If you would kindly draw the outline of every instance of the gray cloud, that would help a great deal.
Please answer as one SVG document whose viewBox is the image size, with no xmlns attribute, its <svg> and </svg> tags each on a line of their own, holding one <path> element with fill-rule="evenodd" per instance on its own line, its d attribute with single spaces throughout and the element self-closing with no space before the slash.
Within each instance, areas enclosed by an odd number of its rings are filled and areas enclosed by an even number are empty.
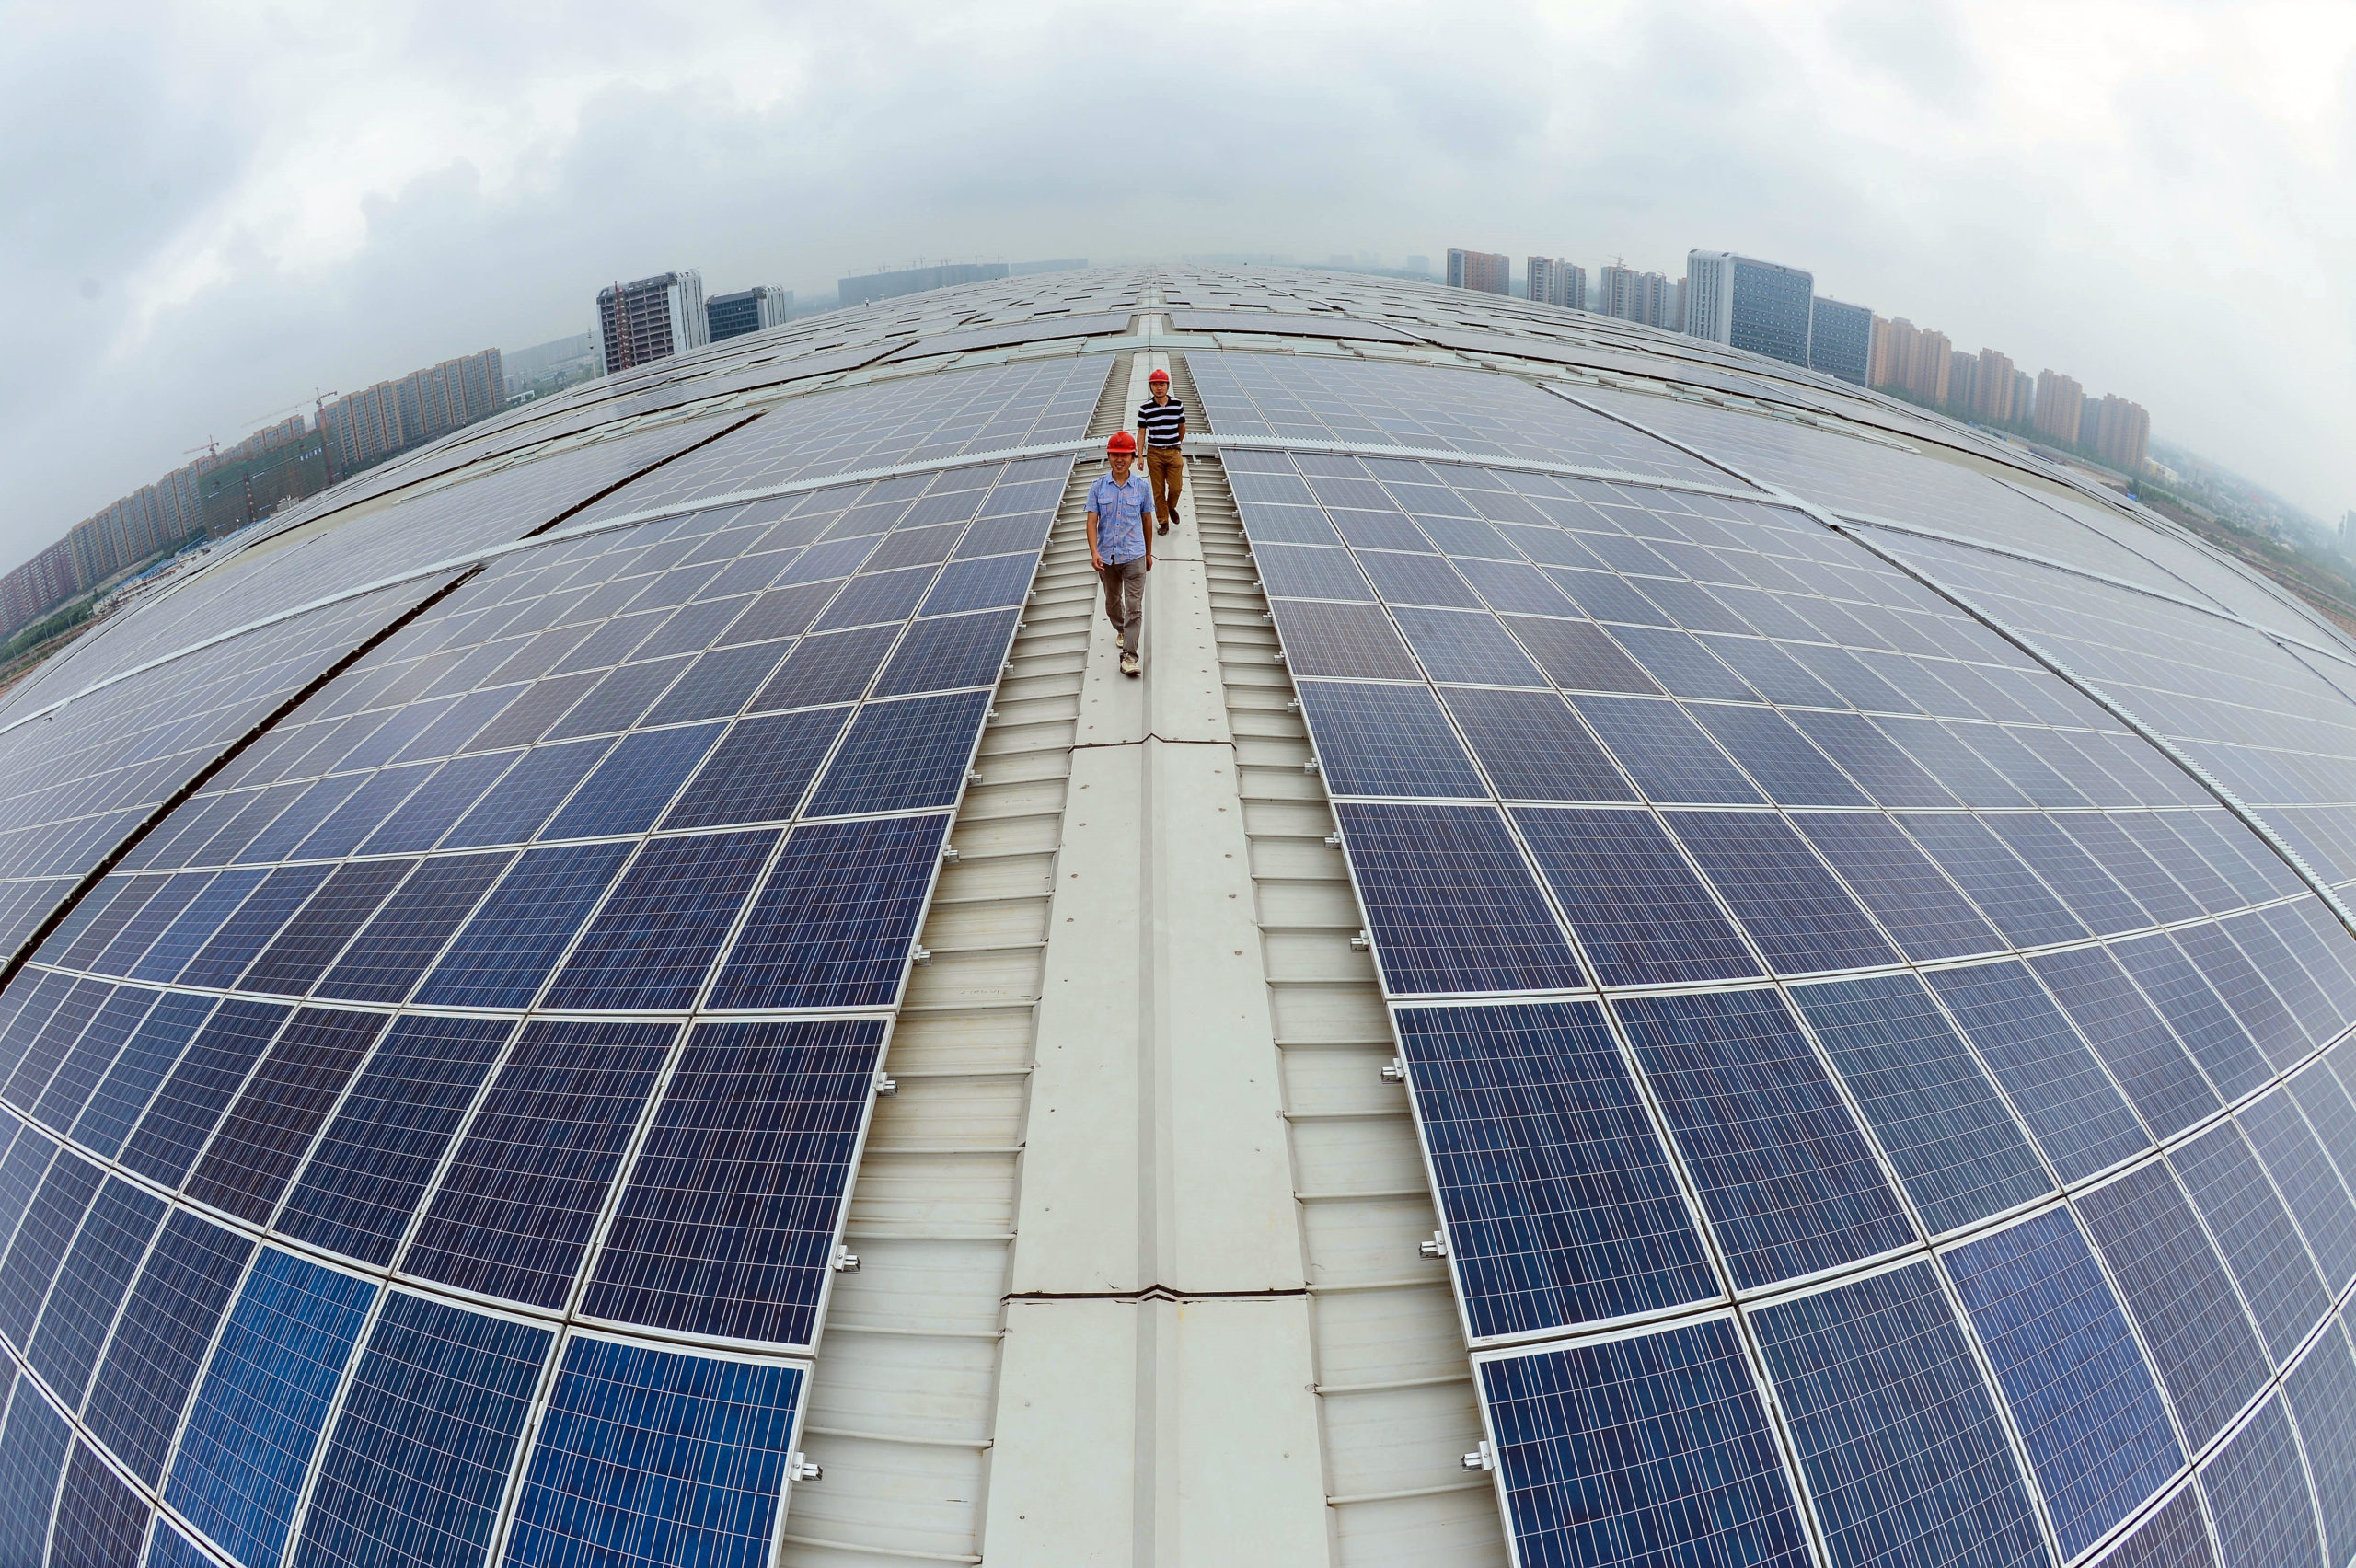
<svg viewBox="0 0 2356 1568">
<path fill-rule="evenodd" d="M 2310 28 L 2296 50 L 2275 41 L 2268 12 L 2147 6 L 1643 5 L 1597 8 L 1193 6 L 1186 26 L 1151 34 L 1135 7 L 861 6 L 510 6 L 440 1 L 361 12 L 6 12 L 0 60 L 0 270 L 39 306 L 1 317 L 0 457 L 10 474 L 0 566 L 178 461 L 181 449 L 324 387 L 351 388 L 454 353 L 583 330 L 601 282 L 693 264 L 716 290 L 763 281 L 821 293 L 843 271 L 918 257 L 1148 256 L 1214 249 L 1438 255 L 1451 243 L 1677 270 L 1689 246 L 1734 246 L 1815 268 L 1822 289 L 2145 401 L 2156 426 L 2332 514 L 2356 500 L 2356 459 L 2339 434 L 2356 409 L 2353 29 Z"/>
</svg>

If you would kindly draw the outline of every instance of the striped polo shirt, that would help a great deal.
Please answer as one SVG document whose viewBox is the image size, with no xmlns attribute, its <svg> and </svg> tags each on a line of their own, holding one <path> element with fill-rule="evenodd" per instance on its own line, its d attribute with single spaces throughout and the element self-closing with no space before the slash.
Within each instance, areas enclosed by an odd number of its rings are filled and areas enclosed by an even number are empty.
<svg viewBox="0 0 2356 1568">
<path fill-rule="evenodd" d="M 1174 447 L 1180 444 L 1179 427 L 1186 421 L 1184 406 L 1173 395 L 1167 402 L 1158 404 L 1149 400 L 1138 408 L 1137 417 L 1138 427 L 1147 437 L 1149 445 L 1154 447 Z"/>
</svg>

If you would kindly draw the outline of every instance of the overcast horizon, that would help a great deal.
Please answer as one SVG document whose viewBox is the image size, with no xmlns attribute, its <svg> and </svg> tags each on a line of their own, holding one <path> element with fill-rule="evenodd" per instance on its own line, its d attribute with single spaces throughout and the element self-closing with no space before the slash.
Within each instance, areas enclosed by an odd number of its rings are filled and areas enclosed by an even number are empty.
<svg viewBox="0 0 2356 1568">
<path fill-rule="evenodd" d="M 1245 253 L 1441 258 L 1450 245 L 1681 272 L 1689 248 L 1736 249 L 1812 270 L 1819 293 L 1862 304 L 2146 405 L 2153 429 L 2329 520 L 2356 503 L 2356 453 L 2340 434 L 2356 410 L 2356 6 L 1500 5 L 1477 20 L 1422 6 L 1194 5 L 1175 13 L 1078 6 L 703 6 L 358 5 L 343 17 L 236 4 L 84 8 L 0 1 L 7 273 L 16 282 L 0 431 L 14 498 L 0 524 L 0 570 L 15 565 L 213 437 L 232 443 L 271 416 L 484 346 L 511 350 L 587 329 L 600 284 L 692 266 L 711 294 L 767 282 L 823 295 L 841 275 L 914 260 Z"/>
</svg>

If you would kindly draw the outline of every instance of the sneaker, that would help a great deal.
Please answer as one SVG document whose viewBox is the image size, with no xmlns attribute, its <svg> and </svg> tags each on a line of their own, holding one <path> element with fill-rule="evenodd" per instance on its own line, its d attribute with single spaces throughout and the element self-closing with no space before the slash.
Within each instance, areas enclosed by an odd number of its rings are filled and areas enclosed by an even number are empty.
<svg viewBox="0 0 2356 1568">
<path fill-rule="evenodd" d="M 1169 525 L 1165 524 L 1158 525 L 1157 532 L 1160 535 L 1167 535 L 1169 531 Z"/>
<path fill-rule="evenodd" d="M 1131 652 L 1124 652 L 1120 659 L 1120 669 L 1124 674 L 1134 677 L 1140 674 L 1141 664 L 1138 654 Z"/>
</svg>

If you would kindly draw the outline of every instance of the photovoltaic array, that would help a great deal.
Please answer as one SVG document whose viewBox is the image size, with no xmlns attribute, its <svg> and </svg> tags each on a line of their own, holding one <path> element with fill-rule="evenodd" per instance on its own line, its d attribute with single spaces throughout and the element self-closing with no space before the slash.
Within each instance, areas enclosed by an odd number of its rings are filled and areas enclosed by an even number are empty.
<svg viewBox="0 0 2356 1568">
<path fill-rule="evenodd" d="M 2142 1562 L 2315 1562 L 2324 1548 L 2308 1499 L 2350 1494 L 2349 1445 L 2313 1391 L 2356 1370 L 2340 1317 L 2356 1276 L 2356 1059 L 2333 1047 L 2356 1016 L 2356 940 L 2262 827 L 2339 880 L 2331 833 L 2356 667 L 2320 628 L 2292 644 L 2243 613 L 2256 594 L 2188 545 L 2120 521 L 2120 543 L 2026 491 L 1888 446 L 1642 398 L 1521 399 L 1493 382 L 1468 399 L 1416 369 L 1230 353 L 1189 362 L 1216 431 L 1261 438 L 1222 455 L 1336 817 L 1397 1029 L 1520 1562 L 2066 1562 L 2128 1534 Z M 2064 538 L 2027 559 L 2023 516 Z M 1680 449 L 1641 427 L 1660 406 Z M 2356 1548 L 2343 1507 L 2331 1560 Z"/>
<path fill-rule="evenodd" d="M 136 843 L 75 901 L 0 994 L 0 1332 L 19 1365 L 0 1436 L 12 1560 L 119 1562 L 271 1563 L 766 1562 L 772 1550 L 830 1268 L 913 941 L 1071 457 L 942 466 L 939 454 L 1076 437 L 1105 377 L 1103 362 L 1061 359 L 1016 375 L 937 376 L 881 386 L 780 424 L 758 450 L 794 483 L 766 501 L 695 508 L 698 482 L 622 488 L 609 514 L 661 513 L 498 552 L 481 568 L 337 600 L 345 586 L 531 529 L 693 441 L 509 469 L 376 513 L 357 557 L 299 544 L 240 570 L 252 584 L 125 623 L 170 642 L 256 591 L 327 596 L 329 605 L 130 674 L 0 739 L 24 755 L 7 831 L 25 930 L 123 838 Z M 876 482 L 808 482 L 860 431 L 861 454 L 920 465 Z"/>
</svg>

